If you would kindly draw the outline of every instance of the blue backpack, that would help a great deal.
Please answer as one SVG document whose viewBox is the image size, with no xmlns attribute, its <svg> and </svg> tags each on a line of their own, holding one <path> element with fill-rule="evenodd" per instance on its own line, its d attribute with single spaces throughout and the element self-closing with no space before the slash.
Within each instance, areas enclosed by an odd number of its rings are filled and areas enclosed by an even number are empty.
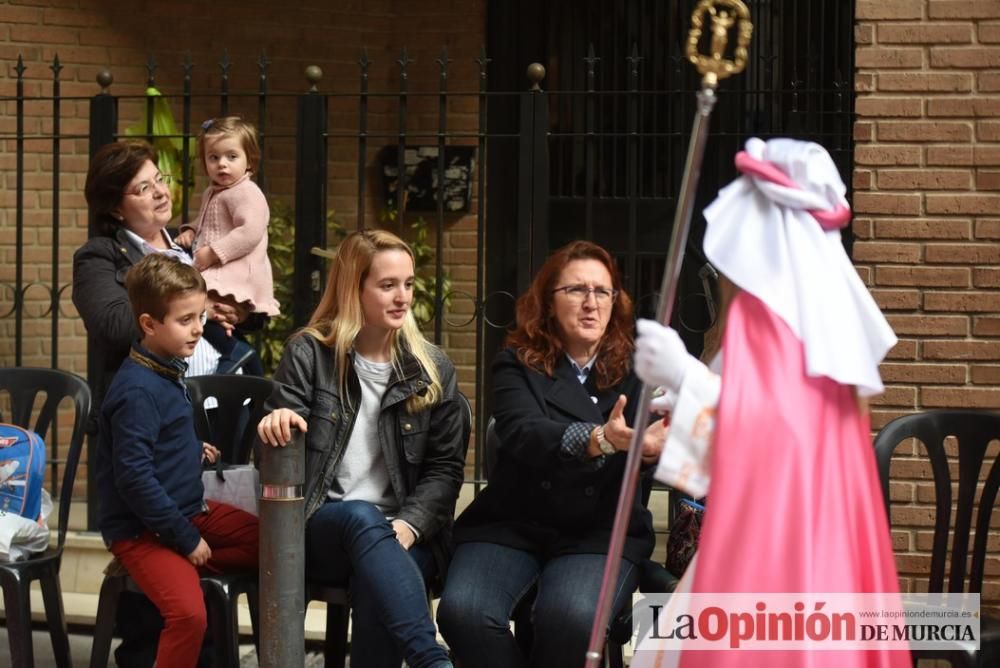
<svg viewBox="0 0 1000 668">
<path fill-rule="evenodd" d="M 35 521 L 40 515 L 45 468 L 45 446 L 41 437 L 36 433 L 14 425 L 0 423 L 0 513 L 12 512 Z"/>
</svg>

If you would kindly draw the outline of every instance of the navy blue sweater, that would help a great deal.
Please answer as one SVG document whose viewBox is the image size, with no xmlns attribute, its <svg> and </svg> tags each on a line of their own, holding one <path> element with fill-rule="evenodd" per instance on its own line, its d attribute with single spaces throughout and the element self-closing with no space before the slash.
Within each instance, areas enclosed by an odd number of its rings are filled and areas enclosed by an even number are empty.
<svg viewBox="0 0 1000 668">
<path fill-rule="evenodd" d="M 102 404 L 99 425 L 100 433 L 96 464 L 96 479 L 98 490 L 98 525 L 106 543 L 138 536 L 148 529 L 164 544 L 184 555 L 190 554 L 198 545 L 201 536 L 189 519 L 202 511 L 204 490 L 201 480 L 202 444 L 195 434 L 192 406 L 181 377 L 184 365 L 180 360 L 164 361 L 135 344 L 116 374 Z"/>
</svg>

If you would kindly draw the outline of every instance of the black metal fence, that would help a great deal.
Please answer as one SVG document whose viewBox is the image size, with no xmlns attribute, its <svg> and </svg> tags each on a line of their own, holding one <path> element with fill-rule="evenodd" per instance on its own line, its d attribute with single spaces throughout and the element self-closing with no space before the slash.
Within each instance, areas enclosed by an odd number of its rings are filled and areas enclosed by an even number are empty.
<svg viewBox="0 0 1000 668">
<path fill-rule="evenodd" d="M 193 91 L 190 58 L 181 64 L 182 87 L 161 96 L 180 118 L 175 135 L 154 133 L 153 106 L 159 102 L 142 91 L 116 89 L 111 72 L 101 72 L 93 97 L 61 96 L 58 57 L 51 63 L 51 96 L 24 96 L 24 64 L 18 60 L 15 95 L 0 98 L 15 118 L 14 129 L 0 135 L 15 164 L 4 185 L 14 198 L 3 228 L 13 232 L 13 269 L 0 277 L 0 322 L 14 343 L 2 353 L 2 364 L 66 366 L 79 353 L 60 349 L 61 333 L 79 330 L 70 308 L 68 255 L 59 231 L 80 227 L 81 203 L 65 208 L 67 160 L 125 135 L 123 128 L 148 119 L 138 135 L 178 141 L 181 155 L 180 221 L 191 218 L 195 166 L 189 141 L 196 133 L 202 116 L 240 112 L 258 125 L 263 157 L 256 178 L 268 196 L 294 202 L 294 271 L 274 278 L 291 281 L 293 322 L 303 324 L 316 303 L 325 275 L 324 258 L 311 251 L 328 246 L 328 213 L 334 203 L 347 212 L 349 229 L 375 223 L 378 204 L 391 211 L 400 231 L 418 217 L 427 217 L 434 260 L 426 267 L 431 309 L 427 330 L 456 360 L 465 389 L 475 398 L 477 436 L 484 434 L 488 411 L 489 363 L 513 317 L 513 302 L 549 251 L 573 238 L 590 238 L 609 247 L 618 258 L 641 313 L 653 313 L 695 102 L 696 78 L 682 57 L 680 33 L 673 29 L 665 42 L 637 41 L 624 53 L 600 54 L 592 43 L 583 51 L 544 60 L 555 73 L 547 79 L 542 65 L 533 66 L 523 84 L 503 91 L 496 86 L 521 66 L 491 60 L 483 49 L 456 86 L 451 77 L 456 68 L 446 49 L 437 60 L 438 80 L 411 86 L 411 61 L 404 48 L 394 66 L 398 83 L 389 91 L 370 88 L 371 59 L 360 53 L 355 80 L 326 82 L 318 68 L 308 67 L 304 93 L 272 92 L 266 55 L 259 57 L 257 90 L 229 90 L 229 58 L 223 57 L 217 90 Z M 721 86 L 699 192 L 698 212 L 735 174 L 730 161 L 746 137 L 788 134 L 817 141 L 830 150 L 848 184 L 852 166 L 853 78 L 853 3 L 819 3 L 805 21 L 825 25 L 829 50 L 806 49 L 795 33 L 794 9 L 781 2 L 759 2 L 754 9 L 757 26 L 748 71 Z M 696 216 L 674 322 L 694 351 L 714 317 L 700 246 L 704 223 Z M 27 181 L 26 156 L 51 166 L 51 192 Z M 86 108 L 87 132 L 74 134 L 61 130 L 65 107 Z M 471 471 L 476 484 L 481 483 L 482 459 L 477 447 Z M 149 59 L 147 88 L 155 88 L 158 65 Z M 48 344 L 25 351 L 25 343 L 41 338 Z M 50 444 L 50 459 L 58 464 L 58 445 Z M 26 204 L 26 192 L 46 194 Z"/>
</svg>

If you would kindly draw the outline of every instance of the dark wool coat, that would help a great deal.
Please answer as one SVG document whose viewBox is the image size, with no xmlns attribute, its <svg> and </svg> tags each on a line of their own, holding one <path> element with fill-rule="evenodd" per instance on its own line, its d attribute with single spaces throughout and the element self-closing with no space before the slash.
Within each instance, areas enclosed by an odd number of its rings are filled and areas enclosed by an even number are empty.
<svg viewBox="0 0 1000 668">
<path fill-rule="evenodd" d="M 123 228 L 118 228 L 112 236 L 95 236 L 74 253 L 72 298 L 87 330 L 90 355 L 88 366 L 93 396 L 91 433 L 96 433 L 96 418 L 104 397 L 115 373 L 129 353 L 130 346 L 139 336 L 139 330 L 125 289 L 125 277 L 129 269 L 143 257 L 143 253 L 131 240 Z"/>
<path fill-rule="evenodd" d="M 581 385 L 568 359 L 562 356 L 551 377 L 522 365 L 512 350 L 501 351 L 493 364 L 494 414 L 500 445 L 495 471 L 491 471 L 489 484 L 457 520 L 455 534 L 456 542 L 485 541 L 528 551 L 547 557 L 577 553 L 606 553 L 625 467 L 626 453 L 613 454 L 602 467 L 595 469 L 591 462 L 568 458 L 560 449 L 564 432 L 573 423 L 605 424 L 620 393 L 628 397 L 624 418 L 631 426 L 642 385 L 631 372 L 619 385 L 598 391 L 593 374 Z M 655 542 L 651 516 L 636 493 L 624 550 L 624 556 L 635 564 L 650 556 Z"/>
</svg>

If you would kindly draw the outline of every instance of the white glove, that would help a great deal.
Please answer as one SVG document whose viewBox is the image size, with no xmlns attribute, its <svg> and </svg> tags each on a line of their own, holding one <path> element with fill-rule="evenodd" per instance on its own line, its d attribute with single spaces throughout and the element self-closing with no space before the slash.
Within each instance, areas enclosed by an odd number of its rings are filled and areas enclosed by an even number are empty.
<svg viewBox="0 0 1000 668">
<path fill-rule="evenodd" d="M 665 389 L 678 393 L 687 370 L 692 362 L 697 362 L 688 352 L 676 331 L 653 320 L 639 319 L 637 323 L 638 337 L 636 341 L 635 364 L 635 372 L 644 383 L 661 386 Z"/>
<path fill-rule="evenodd" d="M 672 412 L 678 397 L 677 393 L 670 389 L 660 387 L 654 393 L 654 398 L 650 400 L 649 408 L 652 413 L 662 415 L 666 415 Z"/>
</svg>

